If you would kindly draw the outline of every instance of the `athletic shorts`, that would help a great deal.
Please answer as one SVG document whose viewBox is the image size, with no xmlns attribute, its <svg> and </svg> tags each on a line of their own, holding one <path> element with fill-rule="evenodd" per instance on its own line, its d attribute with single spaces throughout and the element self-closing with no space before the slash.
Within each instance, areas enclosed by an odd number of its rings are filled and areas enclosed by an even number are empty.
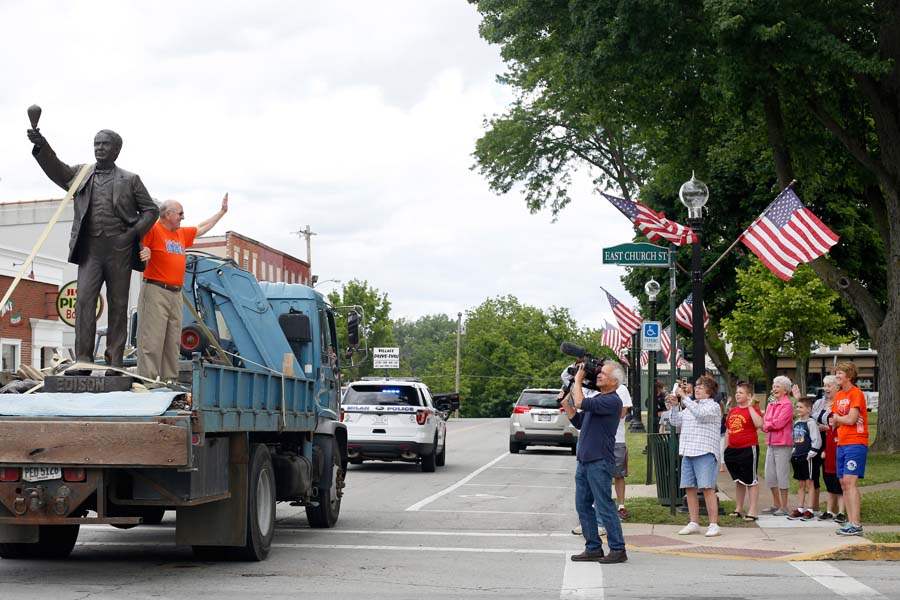
<svg viewBox="0 0 900 600">
<path fill-rule="evenodd" d="M 838 446 L 836 458 L 837 476 L 840 479 L 847 475 L 853 475 L 863 479 L 865 471 L 868 448 L 865 444 L 853 444 L 849 445 Z"/>
<path fill-rule="evenodd" d="M 628 476 L 628 451 L 626 445 L 616 443 L 614 448 L 615 462 L 615 467 L 613 473 L 613 478 L 623 478 Z"/>
<path fill-rule="evenodd" d="M 798 481 L 805 481 L 810 480 L 812 468 L 812 459 L 808 458 L 805 456 L 791 457 L 791 465 L 793 473 L 793 478 Z"/>
<path fill-rule="evenodd" d="M 715 489 L 718 472 L 718 462 L 716 456 L 712 453 L 708 453 L 698 456 L 692 457 L 682 456 L 680 486 L 682 488 Z"/>
<path fill-rule="evenodd" d="M 724 462 L 733 481 L 748 486 L 757 485 L 758 459 L 759 459 L 758 446 L 753 446 L 742 448 L 726 448 L 724 452 Z"/>
<path fill-rule="evenodd" d="M 822 454 L 821 450 L 813 457 L 811 465 L 812 469 L 810 475 L 814 485 L 814 488 L 819 489 L 820 487 L 820 473 L 822 470 L 823 461 Z"/>
<path fill-rule="evenodd" d="M 839 480 L 836 474 L 832 473 L 824 472 L 823 474 L 823 478 L 827 492 L 836 495 L 842 495 L 842 488 Z"/>
</svg>

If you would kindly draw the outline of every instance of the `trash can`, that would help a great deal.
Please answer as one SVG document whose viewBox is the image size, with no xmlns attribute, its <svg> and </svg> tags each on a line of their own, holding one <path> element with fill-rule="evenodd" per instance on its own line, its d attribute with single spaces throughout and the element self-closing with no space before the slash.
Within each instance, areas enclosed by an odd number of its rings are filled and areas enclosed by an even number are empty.
<svg viewBox="0 0 900 600">
<path fill-rule="evenodd" d="M 649 434 L 656 475 L 657 495 L 660 504 L 664 506 L 670 506 L 674 513 L 674 507 L 682 505 L 684 490 L 679 488 L 680 476 L 680 457 L 678 453 L 678 435 L 670 424 L 668 433 L 657 433 Z"/>
</svg>

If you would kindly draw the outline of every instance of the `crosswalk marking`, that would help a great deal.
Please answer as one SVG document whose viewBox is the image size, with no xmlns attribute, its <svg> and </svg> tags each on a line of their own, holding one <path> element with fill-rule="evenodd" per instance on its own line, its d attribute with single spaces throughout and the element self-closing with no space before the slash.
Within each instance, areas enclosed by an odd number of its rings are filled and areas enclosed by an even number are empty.
<svg viewBox="0 0 900 600">
<path fill-rule="evenodd" d="M 560 595 L 560 600 L 577 600 L 600 599 L 604 598 L 604 588 L 602 566 L 595 562 L 575 562 L 571 561 L 572 552 L 566 552 L 563 579 Z"/>
<path fill-rule="evenodd" d="M 792 561 L 790 564 L 823 586 L 844 597 L 853 598 L 884 598 L 884 596 L 870 587 L 849 576 L 832 564 L 819 561 Z"/>
</svg>

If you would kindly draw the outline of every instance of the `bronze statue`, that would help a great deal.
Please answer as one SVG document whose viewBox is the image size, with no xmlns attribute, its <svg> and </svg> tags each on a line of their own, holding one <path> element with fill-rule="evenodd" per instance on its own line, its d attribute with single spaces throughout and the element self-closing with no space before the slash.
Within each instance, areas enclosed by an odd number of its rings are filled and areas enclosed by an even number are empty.
<svg viewBox="0 0 900 600">
<path fill-rule="evenodd" d="M 76 359 L 80 362 L 94 362 L 94 349 L 96 330 L 96 317 L 94 311 L 102 284 L 106 283 L 108 312 L 107 340 L 105 358 L 107 365 L 121 367 L 127 334 L 127 316 L 131 269 L 143 271 L 144 264 L 139 257 L 141 239 L 157 219 L 159 212 L 139 176 L 118 167 L 115 163 L 122 146 L 122 138 L 112 130 L 102 130 L 94 137 L 94 154 L 96 161 L 74 195 L 74 215 L 69 245 L 68 261 L 78 265 L 75 340 Z M 59 159 L 37 127 L 41 108 L 33 106 L 27 110 L 32 126 L 26 134 L 34 146 L 31 152 L 45 173 L 54 183 L 67 190 L 82 165 L 69 166 Z"/>
</svg>

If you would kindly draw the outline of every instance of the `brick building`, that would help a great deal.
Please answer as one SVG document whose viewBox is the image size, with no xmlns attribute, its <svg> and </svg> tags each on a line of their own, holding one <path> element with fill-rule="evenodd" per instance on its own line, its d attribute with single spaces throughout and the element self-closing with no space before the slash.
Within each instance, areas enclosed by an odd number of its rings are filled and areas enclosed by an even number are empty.
<svg viewBox="0 0 900 600">
<path fill-rule="evenodd" d="M 5 307 L 0 307 L 0 371 L 15 372 L 23 363 L 39 368 L 49 366 L 53 353 L 67 346 L 63 335 L 72 329 L 59 319 L 56 308 L 56 297 L 64 275 L 65 261 L 39 256 L 35 260 L 29 275 L 21 280 Z M 27 257 L 28 252 L 0 246 L 0 297 L 6 292 Z"/>
<path fill-rule="evenodd" d="M 223 236 L 209 236 L 197 238 L 192 249 L 201 250 L 222 257 L 230 257 L 242 268 L 254 274 L 259 281 L 310 284 L 311 275 L 310 265 L 306 262 L 248 237 L 229 230 Z"/>
</svg>

